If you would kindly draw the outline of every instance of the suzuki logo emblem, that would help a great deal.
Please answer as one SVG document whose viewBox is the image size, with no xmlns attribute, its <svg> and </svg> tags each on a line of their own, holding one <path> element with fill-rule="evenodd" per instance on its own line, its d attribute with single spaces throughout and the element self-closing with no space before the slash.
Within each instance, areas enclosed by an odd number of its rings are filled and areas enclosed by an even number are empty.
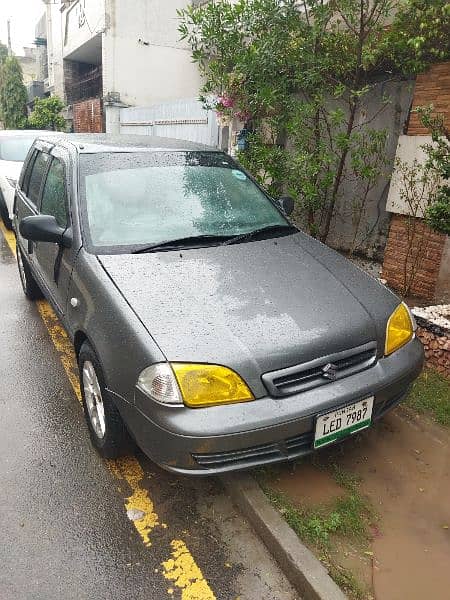
<svg viewBox="0 0 450 600">
<path fill-rule="evenodd" d="M 330 380 L 331 381 L 335 381 L 337 378 L 337 365 L 336 365 L 332 363 L 328 363 L 327 365 L 322 368 L 322 376 Z"/>
</svg>

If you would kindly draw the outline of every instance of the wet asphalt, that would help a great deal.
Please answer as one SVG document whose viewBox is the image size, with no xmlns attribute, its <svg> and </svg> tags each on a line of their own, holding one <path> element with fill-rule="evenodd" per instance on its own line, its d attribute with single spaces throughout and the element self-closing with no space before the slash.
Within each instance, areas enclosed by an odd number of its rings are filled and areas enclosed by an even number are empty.
<svg viewBox="0 0 450 600">
<path fill-rule="evenodd" d="M 294 600 L 296 596 L 262 545 L 231 505 L 217 480 L 180 478 L 161 471 L 139 452 L 135 455 L 145 474 L 141 484 L 147 491 L 164 526 L 152 531 L 150 547 L 146 547 L 127 514 L 124 502 L 131 492 L 126 481 L 118 480 L 90 444 L 81 409 L 46 328 L 35 305 L 25 298 L 21 290 L 15 259 L 0 232 L 0 600 L 148 599 L 182 598 L 186 600 Z M 186 543 L 210 590 L 207 594 L 198 595 L 181 581 L 165 579 L 161 564 L 171 558 L 171 542 L 178 539 Z"/>
</svg>

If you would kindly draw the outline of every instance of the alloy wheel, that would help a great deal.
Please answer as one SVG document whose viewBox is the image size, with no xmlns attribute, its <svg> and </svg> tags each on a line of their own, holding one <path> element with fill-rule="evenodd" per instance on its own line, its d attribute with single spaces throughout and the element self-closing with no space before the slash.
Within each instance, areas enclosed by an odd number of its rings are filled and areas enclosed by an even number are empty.
<svg viewBox="0 0 450 600">
<path fill-rule="evenodd" d="M 101 440 L 104 436 L 106 431 L 105 413 L 103 400 L 100 386 L 93 364 L 89 361 L 85 361 L 83 365 L 82 377 L 85 399 L 91 425 L 97 437 Z"/>
</svg>

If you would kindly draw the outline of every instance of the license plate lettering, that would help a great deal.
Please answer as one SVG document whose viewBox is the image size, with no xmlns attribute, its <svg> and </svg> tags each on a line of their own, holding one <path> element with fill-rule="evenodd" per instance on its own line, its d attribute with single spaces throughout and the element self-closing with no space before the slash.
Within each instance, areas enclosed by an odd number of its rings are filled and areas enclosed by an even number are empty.
<svg viewBox="0 0 450 600">
<path fill-rule="evenodd" d="M 323 435 L 327 435 L 334 432 L 334 431 L 338 431 L 341 427 L 342 423 L 342 419 L 340 418 L 335 419 L 337 420 L 332 420 L 327 423 L 324 423 L 323 428 Z"/>
<path fill-rule="evenodd" d="M 371 422 L 372 413 L 374 398 L 371 397 L 332 411 L 317 418 L 314 445 L 315 448 L 321 447 L 366 428 L 370 426 Z"/>
</svg>

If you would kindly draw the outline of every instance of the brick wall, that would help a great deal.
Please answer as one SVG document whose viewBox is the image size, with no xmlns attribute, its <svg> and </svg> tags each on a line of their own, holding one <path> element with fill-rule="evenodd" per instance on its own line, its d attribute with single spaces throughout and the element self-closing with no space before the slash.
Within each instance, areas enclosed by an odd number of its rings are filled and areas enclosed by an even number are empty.
<svg viewBox="0 0 450 600">
<path fill-rule="evenodd" d="M 99 97 L 79 102 L 73 104 L 73 117 L 74 131 L 77 133 L 102 133 L 104 129 L 103 126 L 103 113 L 102 102 Z"/>
<path fill-rule="evenodd" d="M 435 300 L 436 291 L 444 248 L 446 240 L 446 236 L 434 232 L 425 224 L 423 220 L 397 214 L 393 214 L 387 244 L 385 250 L 383 269 L 383 276 L 391 287 L 403 293 L 405 284 L 405 262 L 406 264 L 407 281 L 414 269 L 416 273 L 410 294 L 430 301 Z M 433 104 L 435 111 L 444 115 L 446 123 L 450 123 L 450 62 L 435 64 L 425 73 L 417 77 L 412 104 L 412 110 L 417 107 Z M 411 111 L 406 135 L 429 135 L 429 131 L 420 124 L 417 114 Z M 416 228 L 415 238 L 407 259 L 409 243 L 408 237 L 411 233 L 412 225 Z M 419 255 L 418 268 L 413 265 Z"/>
<path fill-rule="evenodd" d="M 423 220 L 401 215 L 394 214 L 391 221 L 390 230 L 385 252 L 383 267 L 383 277 L 391 287 L 403 293 L 405 282 L 405 263 L 406 265 L 406 281 L 408 281 L 412 273 L 416 272 L 410 294 L 427 300 L 433 300 L 440 268 L 446 236 L 435 232 L 426 225 Z M 415 227 L 415 233 L 411 249 L 407 251 L 410 245 L 408 241 L 412 236 L 412 227 Z"/>
<path fill-rule="evenodd" d="M 434 65 L 425 73 L 417 76 L 412 106 L 412 110 L 419 106 L 426 106 L 433 104 L 436 113 L 440 113 L 444 115 L 446 122 L 450 124 L 450 62 L 447 62 Z M 422 126 L 416 113 L 411 112 L 410 118 L 407 130 L 407 135 L 428 135 L 429 131 Z"/>
</svg>

